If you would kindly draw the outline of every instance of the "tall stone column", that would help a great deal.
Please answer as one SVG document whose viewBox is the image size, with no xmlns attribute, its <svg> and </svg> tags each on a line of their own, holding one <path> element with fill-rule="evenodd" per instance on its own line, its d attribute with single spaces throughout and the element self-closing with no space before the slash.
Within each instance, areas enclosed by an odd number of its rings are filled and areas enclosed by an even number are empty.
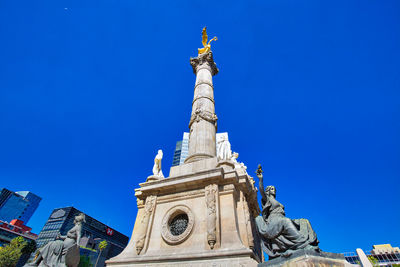
<svg viewBox="0 0 400 267">
<path fill-rule="evenodd" d="M 218 73 L 218 69 L 213 59 L 212 51 L 210 51 L 190 59 L 190 62 L 196 75 L 196 81 L 194 91 L 194 98 L 192 104 L 192 111 L 189 126 L 190 130 L 189 139 L 189 151 L 188 156 L 185 161 L 185 163 L 193 162 L 204 159 L 216 157 L 216 141 L 217 121 L 217 117 L 215 113 L 215 108 L 212 77 Z"/>
</svg>

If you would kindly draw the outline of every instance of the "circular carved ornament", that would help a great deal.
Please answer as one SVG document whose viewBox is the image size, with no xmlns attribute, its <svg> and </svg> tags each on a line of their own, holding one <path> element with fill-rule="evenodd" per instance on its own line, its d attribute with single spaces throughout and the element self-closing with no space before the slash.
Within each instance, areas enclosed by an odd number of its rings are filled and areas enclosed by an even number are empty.
<svg viewBox="0 0 400 267">
<path fill-rule="evenodd" d="M 194 217 L 192 212 L 187 206 L 183 205 L 180 205 L 173 207 L 167 211 L 163 218 L 162 222 L 161 233 L 162 237 L 167 244 L 175 245 L 180 243 L 186 240 L 189 236 L 193 228 L 194 224 Z M 186 214 L 188 220 L 186 228 L 181 234 L 177 235 L 172 234 L 170 230 L 171 223 L 177 216 L 181 216 Z"/>
</svg>

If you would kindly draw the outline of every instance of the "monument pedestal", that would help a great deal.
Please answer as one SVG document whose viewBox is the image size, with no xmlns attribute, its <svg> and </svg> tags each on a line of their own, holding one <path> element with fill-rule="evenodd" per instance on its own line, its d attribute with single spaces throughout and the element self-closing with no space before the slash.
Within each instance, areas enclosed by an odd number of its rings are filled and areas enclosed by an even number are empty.
<svg viewBox="0 0 400 267">
<path fill-rule="evenodd" d="M 261 250 L 259 244 L 255 239 L 255 231 L 254 219 L 259 213 L 256 190 L 251 177 L 246 172 L 233 169 L 226 172 L 223 167 L 205 170 L 201 168 L 190 168 L 193 174 L 187 174 L 187 166 L 181 165 L 184 175 L 151 181 L 140 184 L 140 188 L 136 190 L 138 209 L 137 217 L 130 242 L 124 251 L 119 255 L 107 261 L 107 266 L 117 266 L 122 267 L 137 266 L 256 266 L 261 260 Z M 179 174 L 181 170 L 175 169 L 175 173 Z"/>
<path fill-rule="evenodd" d="M 342 254 L 333 253 L 325 252 L 317 252 L 309 250 L 301 250 L 299 251 L 295 251 L 290 257 L 286 258 L 282 257 L 274 259 L 258 264 L 258 267 L 348 267 L 357 266 L 351 264 L 347 262 Z"/>
<path fill-rule="evenodd" d="M 134 191 L 137 198 L 138 212 L 131 239 L 124 251 L 119 255 L 107 261 L 107 266 L 129 267 L 134 266 L 223 266 L 236 267 L 243 266 L 254 267 L 263 259 L 254 219 L 260 212 L 257 200 L 257 191 L 255 187 L 253 178 L 248 175 L 243 167 L 235 168 L 235 163 L 229 157 L 222 161 L 217 161 L 216 141 L 217 117 L 215 113 L 214 92 L 212 78 L 218 71 L 208 44 L 208 50 L 190 61 L 196 77 L 190 122 L 189 149 L 185 164 L 172 167 L 170 171 L 170 177 L 161 180 L 150 177 Z"/>
</svg>

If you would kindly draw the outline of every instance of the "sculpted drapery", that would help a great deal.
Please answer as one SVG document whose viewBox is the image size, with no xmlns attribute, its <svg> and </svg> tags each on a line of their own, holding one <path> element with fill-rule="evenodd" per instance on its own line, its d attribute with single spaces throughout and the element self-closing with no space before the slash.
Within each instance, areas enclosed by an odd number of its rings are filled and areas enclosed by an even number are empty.
<svg viewBox="0 0 400 267">
<path fill-rule="evenodd" d="M 264 251 L 268 254 L 270 259 L 276 258 L 281 256 L 286 257 L 290 256 L 294 251 L 303 249 L 319 251 L 317 236 L 311 226 L 310 222 L 306 219 L 290 219 L 285 216 L 284 206 L 275 199 L 276 194 L 276 190 L 274 186 L 268 186 L 264 192 L 263 178 L 261 166 L 260 165 L 256 173 L 260 181 L 259 187 L 262 198 L 262 214 L 256 218 L 256 223 L 261 239 L 261 244 Z"/>
<path fill-rule="evenodd" d="M 79 247 L 78 247 L 81 236 L 82 223 L 86 220 L 84 214 L 79 214 L 81 215 L 76 216 L 74 222 L 75 226 L 68 231 L 66 236 L 58 236 L 57 239 L 48 243 L 43 247 L 38 249 L 36 258 L 32 263 L 24 266 L 54 267 L 76 267 L 79 263 Z M 72 263 L 66 262 L 66 258 L 67 256 Z M 74 246 L 76 251 L 72 251 Z M 70 255 L 66 256 L 68 252 Z"/>
</svg>

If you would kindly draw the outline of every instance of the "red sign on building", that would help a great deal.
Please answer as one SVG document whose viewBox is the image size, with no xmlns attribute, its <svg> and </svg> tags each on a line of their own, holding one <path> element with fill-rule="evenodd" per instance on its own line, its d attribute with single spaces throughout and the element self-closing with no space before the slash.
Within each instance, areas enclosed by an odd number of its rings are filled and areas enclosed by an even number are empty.
<svg viewBox="0 0 400 267">
<path fill-rule="evenodd" d="M 108 234 L 106 235 L 112 236 L 113 234 L 113 230 L 111 228 L 107 228 L 106 233 Z"/>
</svg>

